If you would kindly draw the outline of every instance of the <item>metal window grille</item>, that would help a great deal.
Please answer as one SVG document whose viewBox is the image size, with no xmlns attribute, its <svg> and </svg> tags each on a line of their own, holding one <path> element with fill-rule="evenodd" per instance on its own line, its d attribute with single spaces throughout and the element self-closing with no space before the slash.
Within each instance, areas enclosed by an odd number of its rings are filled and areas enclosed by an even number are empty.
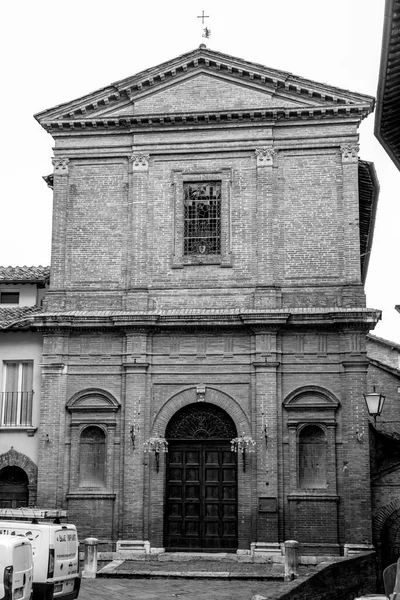
<svg viewBox="0 0 400 600">
<path fill-rule="evenodd" d="M 206 182 L 190 182 L 184 183 L 184 255 L 213 255 L 221 253 L 221 181 L 208 181 Z"/>
</svg>

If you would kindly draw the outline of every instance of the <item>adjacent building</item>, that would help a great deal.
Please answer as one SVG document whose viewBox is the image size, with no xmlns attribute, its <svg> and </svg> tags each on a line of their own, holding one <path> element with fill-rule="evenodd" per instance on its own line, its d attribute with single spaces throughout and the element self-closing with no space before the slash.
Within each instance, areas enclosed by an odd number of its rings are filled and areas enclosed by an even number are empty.
<svg viewBox="0 0 400 600">
<path fill-rule="evenodd" d="M 0 267 L 0 504 L 1 508 L 14 508 L 22 506 L 36 506 L 37 483 L 41 386 L 41 370 L 43 337 L 34 324 L 34 317 L 41 309 L 42 302 L 49 280 L 49 267 Z"/>
<path fill-rule="evenodd" d="M 378 187 L 373 165 L 358 158 L 358 125 L 373 111 L 374 98 L 312 81 L 199 46 L 196 50 L 35 116 L 54 139 L 54 206 L 51 285 L 35 325 L 43 338 L 42 404 L 38 464 L 38 505 L 68 509 L 81 534 L 153 551 L 219 551 L 275 553 L 285 539 L 299 539 L 303 553 L 333 555 L 370 548 L 372 541 L 369 450 L 367 413 L 363 397 L 367 382 L 366 334 L 381 316 L 366 307 L 363 285 L 368 264 Z"/>
</svg>

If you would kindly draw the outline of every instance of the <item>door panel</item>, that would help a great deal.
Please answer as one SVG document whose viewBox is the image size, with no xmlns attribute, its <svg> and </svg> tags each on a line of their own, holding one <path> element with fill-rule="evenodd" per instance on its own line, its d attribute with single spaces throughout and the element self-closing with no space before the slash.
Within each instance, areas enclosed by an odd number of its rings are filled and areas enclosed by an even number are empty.
<svg viewBox="0 0 400 600">
<path fill-rule="evenodd" d="M 198 551 L 233 550 L 237 549 L 237 455 L 231 452 L 229 442 L 207 440 L 203 441 L 184 442 L 171 440 L 167 457 L 167 475 L 165 521 L 165 545 L 168 550 L 194 550 Z"/>
</svg>

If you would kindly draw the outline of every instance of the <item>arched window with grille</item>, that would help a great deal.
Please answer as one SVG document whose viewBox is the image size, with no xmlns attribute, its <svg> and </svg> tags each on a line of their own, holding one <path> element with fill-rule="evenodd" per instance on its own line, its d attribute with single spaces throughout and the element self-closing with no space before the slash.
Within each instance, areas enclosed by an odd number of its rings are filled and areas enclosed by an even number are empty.
<svg viewBox="0 0 400 600">
<path fill-rule="evenodd" d="M 299 489 L 315 489 L 326 488 L 327 484 L 327 442 L 325 433 L 322 428 L 316 425 L 307 425 L 300 430 L 298 444 L 298 467 Z"/>
<path fill-rule="evenodd" d="M 105 487 L 106 481 L 106 440 L 104 431 L 100 427 L 94 426 L 88 426 L 81 433 L 79 443 L 79 487 Z"/>
</svg>

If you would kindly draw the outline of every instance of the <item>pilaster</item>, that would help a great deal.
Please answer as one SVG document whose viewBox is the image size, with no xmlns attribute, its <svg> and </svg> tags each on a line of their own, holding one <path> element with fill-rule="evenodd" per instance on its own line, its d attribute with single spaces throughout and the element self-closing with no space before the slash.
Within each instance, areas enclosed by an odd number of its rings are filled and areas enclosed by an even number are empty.
<svg viewBox="0 0 400 600">
<path fill-rule="evenodd" d="M 257 529 L 258 541 L 267 542 L 278 542 L 278 499 L 279 495 L 278 450 L 278 432 L 279 428 L 277 403 L 278 391 L 277 371 L 279 366 L 277 359 L 277 331 L 271 331 L 260 329 L 255 332 L 255 338 L 256 360 L 253 364 L 255 371 L 256 405 L 255 410 L 255 434 L 257 445 L 257 496 L 258 500 Z"/>
<path fill-rule="evenodd" d="M 359 148 L 358 144 L 350 143 L 341 146 L 343 182 L 343 206 L 344 250 L 344 278 L 346 283 L 359 283 L 361 278 L 360 265 L 359 200 L 358 177 L 358 154 Z"/>
<path fill-rule="evenodd" d="M 122 539 L 138 540 L 147 539 L 145 535 L 145 520 L 144 511 L 149 499 L 146 499 L 143 475 L 143 455 L 144 427 L 150 416 L 150 408 L 147 401 L 148 397 L 148 364 L 145 359 L 146 354 L 147 332 L 139 330 L 137 331 L 126 331 L 125 336 L 126 350 L 125 359 L 122 365 L 123 371 L 123 385 L 125 400 L 123 407 L 122 424 L 122 438 L 123 442 L 122 462 L 123 460 L 122 471 L 123 476 L 121 497 L 123 502 L 122 521 L 119 534 Z"/>
<path fill-rule="evenodd" d="M 65 460 L 65 415 L 66 393 L 67 367 L 63 362 L 54 362 L 50 364 L 42 364 L 41 410 L 39 444 L 38 475 L 38 489 L 37 502 L 39 506 L 45 506 L 61 508 L 65 506 L 64 474 Z"/>
<path fill-rule="evenodd" d="M 64 289 L 65 285 L 66 253 L 66 227 L 67 209 L 69 186 L 69 177 L 70 163 L 69 158 L 60 156 L 52 157 L 53 171 L 53 211 L 52 234 L 51 273 L 50 292 Z M 52 297 L 49 293 L 45 301 L 48 307 L 52 308 Z M 56 300 L 58 309 L 60 300 Z"/>
<path fill-rule="evenodd" d="M 147 240 L 148 218 L 148 183 L 150 155 L 140 152 L 134 149 L 129 161 L 128 220 L 128 243 L 127 266 L 127 281 L 128 293 L 126 304 L 126 309 L 147 309 Z"/>
<path fill-rule="evenodd" d="M 368 437 L 368 415 L 363 396 L 366 389 L 366 377 L 368 365 L 365 354 L 360 352 L 344 352 L 344 359 L 342 363 L 342 427 L 343 447 L 342 454 L 339 458 L 340 488 L 339 492 L 343 500 L 344 512 L 344 530 L 341 537 L 348 544 L 360 544 L 371 543 L 372 538 L 371 525 L 370 474 L 370 463 Z M 353 343 L 349 339 L 349 333 L 345 332 L 341 335 L 341 346 L 343 350 Z"/>
<path fill-rule="evenodd" d="M 257 199 L 256 213 L 257 221 L 257 255 L 258 277 L 258 285 L 273 285 L 273 266 L 272 262 L 273 254 L 273 195 L 274 169 L 277 153 L 272 146 L 269 146 L 256 149 Z M 261 307 L 264 307 L 260 298 L 257 304 Z"/>
</svg>

